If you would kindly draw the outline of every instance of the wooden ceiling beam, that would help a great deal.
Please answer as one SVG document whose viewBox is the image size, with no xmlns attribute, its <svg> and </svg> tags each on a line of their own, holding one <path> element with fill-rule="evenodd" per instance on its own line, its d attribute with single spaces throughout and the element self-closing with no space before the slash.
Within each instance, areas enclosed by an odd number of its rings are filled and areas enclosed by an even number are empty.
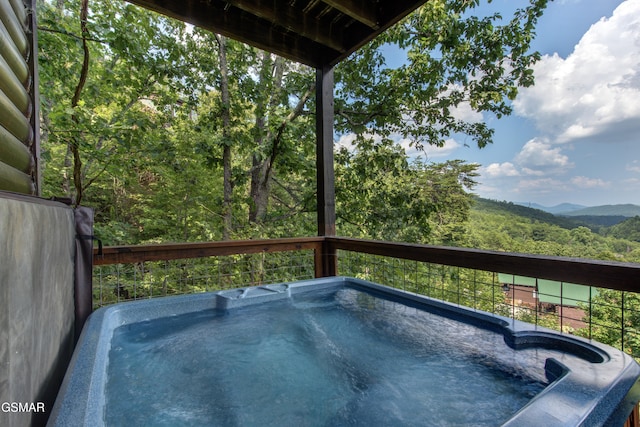
<svg viewBox="0 0 640 427">
<path fill-rule="evenodd" d="M 373 30 L 377 30 L 380 28 L 380 24 L 376 9 L 377 8 L 372 8 L 372 3 L 378 4 L 377 2 L 370 0 L 322 0 L 323 2 L 358 21 L 366 25 Z"/>
<path fill-rule="evenodd" d="M 375 31 L 369 31 L 366 27 L 362 26 L 354 28 L 345 35 L 345 43 L 351 47 L 349 53 L 336 58 L 333 65 L 345 59 L 351 52 L 356 51 L 393 25 L 400 21 L 423 4 L 429 0 L 394 0 L 386 1 L 380 0 L 379 3 L 380 16 L 385 18 L 380 23 L 379 28 Z M 321 0 L 325 2 L 332 2 L 337 0 Z"/>
<path fill-rule="evenodd" d="M 223 35 L 298 62 L 317 68 L 335 65 L 428 0 L 220 0 L 127 0 L 137 5 Z"/>
<path fill-rule="evenodd" d="M 327 19 L 315 19 L 303 13 L 298 9 L 285 2 L 277 2 L 273 0 L 225 0 L 230 4 L 244 11 L 280 26 L 301 36 L 342 53 L 348 49 L 343 42 L 343 31 L 342 27 L 334 25 Z"/>
<path fill-rule="evenodd" d="M 293 31 L 287 31 L 263 19 L 258 19 L 254 16 L 224 1 L 218 0 L 213 0 L 206 2 L 199 0 L 129 0 L 130 2 L 168 16 L 223 35 L 298 62 L 317 68 L 328 63 L 335 63 L 336 58 L 341 57 L 344 53 L 309 39 L 298 36 Z"/>
</svg>

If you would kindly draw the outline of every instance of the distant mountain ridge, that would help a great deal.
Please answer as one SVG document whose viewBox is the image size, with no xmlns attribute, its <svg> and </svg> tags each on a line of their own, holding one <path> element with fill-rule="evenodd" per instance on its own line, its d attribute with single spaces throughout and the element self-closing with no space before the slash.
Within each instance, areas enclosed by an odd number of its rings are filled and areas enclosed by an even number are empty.
<svg viewBox="0 0 640 427">
<path fill-rule="evenodd" d="M 510 216 L 524 218 L 530 223 L 544 223 L 570 230 L 580 227 L 587 227 L 593 232 L 600 235 L 640 242 L 640 215 L 634 215 L 630 217 L 619 215 L 610 215 L 609 212 L 622 212 L 628 215 L 640 211 L 640 206 L 631 204 L 623 205 L 606 205 L 589 208 L 583 208 L 592 215 L 583 215 L 579 213 L 574 215 L 555 215 L 539 208 L 534 208 L 535 204 L 525 203 L 525 204 L 487 199 L 475 197 L 472 210 L 483 214 L 494 215 L 507 223 L 511 221 Z"/>
<path fill-rule="evenodd" d="M 563 214 L 567 212 L 571 212 L 576 211 L 583 209 L 588 208 L 587 206 L 575 204 L 568 203 L 564 203 L 550 207 L 544 206 L 536 203 L 522 202 L 515 202 L 515 204 L 541 210 L 553 214 Z"/>
<path fill-rule="evenodd" d="M 542 222 L 555 225 L 567 229 L 572 229 L 585 224 L 580 221 L 573 218 L 562 216 L 558 216 L 541 209 L 536 208 L 527 204 L 522 204 L 504 201 L 498 201 L 476 197 L 473 209 L 486 212 L 496 212 L 500 213 L 504 212 Z"/>
<path fill-rule="evenodd" d="M 631 217 L 640 216 L 640 206 L 632 204 L 619 204 L 615 205 L 606 205 L 590 207 L 574 211 L 561 213 L 558 215 L 571 216 L 618 216 Z"/>
<path fill-rule="evenodd" d="M 632 204 L 627 204 L 605 205 L 589 207 L 575 204 L 564 203 L 551 207 L 547 207 L 536 203 L 516 202 L 519 205 L 541 210 L 555 215 L 572 217 L 575 216 L 585 217 L 592 216 L 613 216 L 631 218 L 631 217 L 640 216 L 640 206 Z"/>
<path fill-rule="evenodd" d="M 631 221 L 635 218 L 640 218 L 640 214 L 632 216 L 636 211 L 640 212 L 640 206 L 634 205 L 608 205 L 577 209 L 568 214 L 566 211 L 558 214 L 554 214 L 545 210 L 550 208 L 532 203 L 518 203 L 485 199 L 476 196 L 474 207 L 476 210 L 488 212 L 506 212 L 527 218 L 533 221 L 545 222 L 551 224 L 570 230 L 574 228 L 582 226 L 590 228 L 593 232 L 598 232 L 604 227 L 610 227 L 627 221 Z M 553 207 L 560 209 L 570 206 L 580 206 L 566 203 Z M 621 215 L 611 214 L 611 212 L 622 212 L 627 215 Z M 585 210 L 588 214 L 582 214 Z M 624 210 L 621 206 L 625 206 Z"/>
</svg>

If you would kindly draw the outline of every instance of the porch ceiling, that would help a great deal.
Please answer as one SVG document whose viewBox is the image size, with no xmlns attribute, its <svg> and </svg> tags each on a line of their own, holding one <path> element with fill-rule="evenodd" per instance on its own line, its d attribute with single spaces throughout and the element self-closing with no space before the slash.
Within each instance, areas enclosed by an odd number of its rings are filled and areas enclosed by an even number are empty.
<svg viewBox="0 0 640 427">
<path fill-rule="evenodd" d="M 249 44 L 301 63 L 317 68 L 333 66 L 424 3 L 427 0 L 128 0 L 135 4 Z"/>
</svg>

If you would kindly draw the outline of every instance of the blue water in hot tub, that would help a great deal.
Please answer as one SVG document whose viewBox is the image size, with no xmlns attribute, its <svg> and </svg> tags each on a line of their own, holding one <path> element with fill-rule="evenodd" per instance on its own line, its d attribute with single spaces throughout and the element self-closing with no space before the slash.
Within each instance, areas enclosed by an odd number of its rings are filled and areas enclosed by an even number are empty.
<svg viewBox="0 0 640 427">
<path fill-rule="evenodd" d="M 289 299 L 223 311 L 212 310 L 163 318 L 122 326 L 115 330 L 109 357 L 105 418 L 109 425 L 332 426 L 351 425 L 374 426 L 422 426 L 499 425 L 510 418 L 548 384 L 543 366 L 548 357 L 563 358 L 562 353 L 541 349 L 512 350 L 505 343 L 502 335 L 346 287 L 301 293 Z"/>
</svg>

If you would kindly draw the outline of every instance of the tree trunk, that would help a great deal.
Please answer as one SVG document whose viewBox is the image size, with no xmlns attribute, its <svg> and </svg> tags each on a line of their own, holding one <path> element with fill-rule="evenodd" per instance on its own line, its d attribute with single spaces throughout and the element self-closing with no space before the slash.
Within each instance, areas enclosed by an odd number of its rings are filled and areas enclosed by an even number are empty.
<svg viewBox="0 0 640 427">
<path fill-rule="evenodd" d="M 269 129 L 268 118 L 275 114 L 281 90 L 285 64 L 283 58 L 277 57 L 273 62 L 269 53 L 265 52 L 262 59 L 262 69 L 260 75 L 260 86 L 270 92 L 260 99 L 256 106 L 256 142 L 258 153 L 253 154 L 250 190 L 250 195 L 252 202 L 249 211 L 249 221 L 253 223 L 263 221 L 267 212 L 270 188 L 270 175 L 274 150 L 267 150 L 268 146 L 272 139 Z"/>
<path fill-rule="evenodd" d="M 254 170 L 252 174 L 251 187 L 251 193 L 252 205 L 249 214 L 249 221 L 254 223 L 263 221 L 267 213 L 270 189 L 270 178 L 269 176 L 267 160 L 261 163 L 257 161 L 254 155 Z"/>
<path fill-rule="evenodd" d="M 222 102 L 223 142 L 224 140 L 223 153 L 223 240 L 229 240 L 232 232 L 232 202 L 233 190 L 231 168 L 231 158 L 232 154 L 231 150 L 230 131 L 230 101 L 228 71 L 228 65 L 226 55 L 226 39 L 222 36 L 216 34 L 216 38 L 219 45 L 219 55 L 221 78 L 220 83 L 220 87 Z"/>
<path fill-rule="evenodd" d="M 82 33 L 83 61 L 78 83 L 71 101 L 71 109 L 76 109 L 79 104 L 80 96 L 88 75 L 89 65 L 89 51 L 87 42 L 88 30 L 87 26 L 88 10 L 88 0 L 82 0 L 80 14 L 80 22 Z M 83 197 L 82 168 L 82 163 L 80 153 L 80 144 L 81 134 L 74 134 L 69 143 L 69 148 L 73 157 L 73 179 L 76 192 L 75 204 L 80 205 Z M 75 110 L 70 119 L 78 126 L 79 120 Z"/>
<path fill-rule="evenodd" d="M 71 198 L 73 196 L 71 190 L 71 182 L 70 178 L 69 173 L 72 167 L 71 150 L 71 146 L 67 144 L 67 148 L 64 159 L 63 180 L 62 184 L 63 194 L 67 197 Z"/>
</svg>

